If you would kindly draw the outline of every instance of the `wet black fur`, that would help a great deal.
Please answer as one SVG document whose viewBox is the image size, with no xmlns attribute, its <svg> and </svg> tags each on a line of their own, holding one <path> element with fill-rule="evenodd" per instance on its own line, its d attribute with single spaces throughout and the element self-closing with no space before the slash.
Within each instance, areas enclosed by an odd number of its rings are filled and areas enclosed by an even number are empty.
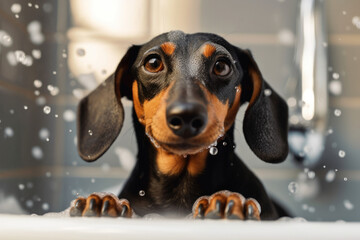
<svg viewBox="0 0 360 240">
<path fill-rule="evenodd" d="M 235 47 L 217 35 L 202 33 L 187 35 L 176 31 L 170 39 L 168 33 L 161 35 L 144 45 L 131 47 L 120 63 L 115 75 L 122 71 L 123 75 L 119 87 L 114 80 L 114 75 L 108 78 L 106 86 L 102 85 L 80 102 L 78 114 L 78 142 L 80 156 L 87 161 L 93 161 L 100 157 L 110 146 L 122 128 L 123 116 L 123 110 L 115 89 L 120 87 L 121 96 L 125 96 L 132 100 L 131 86 L 133 78 L 138 80 L 140 102 L 152 98 L 176 79 L 176 87 L 172 95 L 175 100 L 181 98 L 181 88 L 187 88 L 190 92 L 195 91 L 193 95 L 197 96 L 194 82 L 203 81 L 207 89 L 218 97 L 221 102 L 229 101 L 231 105 L 235 97 L 234 87 L 240 83 L 242 88 L 241 98 L 243 103 L 251 99 L 253 87 L 248 68 L 257 68 L 250 53 Z M 205 169 L 198 176 L 191 176 L 185 170 L 178 176 L 167 176 L 158 171 L 155 161 L 155 154 L 156 150 L 145 134 L 144 126 L 140 124 L 133 109 L 133 117 L 138 147 L 137 162 L 119 197 L 128 199 L 136 214 L 141 215 L 152 213 L 183 215 L 191 213 L 192 206 L 197 198 L 204 195 L 210 195 L 221 190 L 227 190 L 240 193 L 247 198 L 255 198 L 260 204 L 262 208 L 261 219 L 275 219 L 279 217 L 278 211 L 268 196 L 261 182 L 243 163 L 236 155 L 234 151 L 234 125 L 227 131 L 223 140 L 218 142 L 218 155 L 208 155 Z M 263 90 L 267 88 L 271 89 L 266 82 L 262 80 L 261 93 L 251 108 L 247 109 L 243 128 L 246 140 L 250 147 L 259 158 L 270 163 L 280 162 L 285 159 L 288 151 L 287 138 L 287 124 L 288 112 L 286 104 L 273 90 L 271 96 L 265 96 Z M 217 79 L 207 70 L 212 68 L 215 58 L 203 59 L 204 63 L 196 76 L 192 76 L 183 69 L 176 69 L 180 65 L 173 64 L 178 56 L 186 58 L 190 55 L 204 43 L 208 41 L 222 46 L 228 51 L 235 62 L 231 63 L 234 71 L 229 79 Z M 159 75 L 150 76 L 141 71 L 145 58 L 153 53 L 143 54 L 154 46 L 158 46 L 167 41 L 175 42 L 177 46 L 173 55 L 167 56 L 158 49 L 154 51 L 162 56 L 166 69 Z M 110 119 L 110 124 L 103 122 L 101 118 Z M 93 130 L 93 136 L 89 137 L 88 129 Z M 141 190 L 145 191 L 145 196 L 138 195 Z M 176 52 L 186 48 L 186 52 Z"/>
</svg>

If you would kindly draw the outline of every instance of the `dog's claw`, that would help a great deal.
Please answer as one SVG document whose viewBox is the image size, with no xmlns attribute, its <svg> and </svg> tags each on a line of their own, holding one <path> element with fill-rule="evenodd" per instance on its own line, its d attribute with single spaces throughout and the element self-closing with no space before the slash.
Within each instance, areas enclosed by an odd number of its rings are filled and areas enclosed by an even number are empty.
<svg viewBox="0 0 360 240">
<path fill-rule="evenodd" d="M 84 198 L 79 198 L 75 200 L 74 205 L 75 206 L 71 207 L 70 212 L 70 216 L 74 217 L 78 217 L 82 216 L 82 213 L 85 207 L 86 201 Z"/>
<path fill-rule="evenodd" d="M 103 196 L 103 194 L 91 194 L 87 199 L 83 198 L 79 198 L 74 201 L 70 210 L 70 216 L 75 217 L 75 216 L 94 217 L 125 217 L 129 218 L 132 217 L 133 212 L 127 200 L 124 199 L 120 200 L 116 196 L 112 195 L 107 195 Z"/>
<path fill-rule="evenodd" d="M 260 220 L 260 206 L 255 199 L 249 199 L 247 200 L 240 194 L 227 191 L 221 191 L 223 192 L 218 192 L 209 197 L 202 197 L 197 200 L 194 205 L 193 210 L 194 208 L 193 214 L 194 218 L 199 219 L 221 219 L 244 220 Z M 203 203 L 207 201 L 206 205 Z"/>
</svg>

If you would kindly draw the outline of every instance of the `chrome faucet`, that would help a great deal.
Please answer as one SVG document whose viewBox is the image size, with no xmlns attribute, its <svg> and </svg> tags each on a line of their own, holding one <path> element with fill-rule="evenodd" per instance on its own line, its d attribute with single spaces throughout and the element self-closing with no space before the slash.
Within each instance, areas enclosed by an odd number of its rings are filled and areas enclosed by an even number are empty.
<svg viewBox="0 0 360 240">
<path fill-rule="evenodd" d="M 295 99 L 293 99 L 296 104 L 290 105 L 290 118 L 289 141 L 290 150 L 294 157 L 304 165 L 310 167 L 316 165 L 322 155 L 324 147 L 327 127 L 328 101 L 327 74 L 328 74 L 327 65 L 327 43 L 326 28 L 324 18 L 324 2 L 317 0 L 301 0 L 300 5 L 300 13 L 298 21 L 296 53 L 296 61 L 299 77 L 294 91 Z"/>
</svg>

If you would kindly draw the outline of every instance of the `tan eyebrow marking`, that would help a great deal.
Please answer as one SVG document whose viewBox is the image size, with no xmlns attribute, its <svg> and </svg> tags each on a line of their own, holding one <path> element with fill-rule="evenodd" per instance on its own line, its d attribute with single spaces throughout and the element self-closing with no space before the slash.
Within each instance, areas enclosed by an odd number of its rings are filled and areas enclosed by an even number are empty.
<svg viewBox="0 0 360 240">
<path fill-rule="evenodd" d="M 210 44 L 205 44 L 203 48 L 203 55 L 207 58 L 209 58 L 216 50 L 215 46 L 214 46 Z"/>
<path fill-rule="evenodd" d="M 160 45 L 162 46 L 160 46 L 162 50 L 163 50 L 165 54 L 169 56 L 172 55 L 175 50 L 176 46 L 174 43 L 170 42 L 166 42 L 162 44 Z"/>
</svg>

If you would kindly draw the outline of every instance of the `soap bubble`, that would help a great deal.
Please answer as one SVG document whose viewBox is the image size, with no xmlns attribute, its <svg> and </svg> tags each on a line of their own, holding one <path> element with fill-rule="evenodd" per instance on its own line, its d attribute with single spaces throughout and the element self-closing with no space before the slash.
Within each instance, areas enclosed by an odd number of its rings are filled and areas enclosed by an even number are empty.
<svg viewBox="0 0 360 240">
<path fill-rule="evenodd" d="M 213 147 L 210 147 L 209 152 L 211 155 L 217 155 L 218 151 L 218 150 L 215 146 L 211 146 Z"/>
<path fill-rule="evenodd" d="M 10 7 L 12 13 L 17 14 L 21 12 L 22 8 L 22 7 L 19 3 L 15 3 L 11 5 L 11 9 Z"/>
<path fill-rule="evenodd" d="M 9 64 L 12 66 L 16 66 L 18 63 L 14 52 L 10 51 L 11 52 L 8 52 L 6 56 Z"/>
<path fill-rule="evenodd" d="M 288 186 L 288 189 L 290 193 L 295 194 L 297 191 L 299 187 L 297 182 L 290 182 Z"/>
<path fill-rule="evenodd" d="M 341 116 L 341 112 L 342 113 L 340 109 L 335 109 L 334 111 L 334 115 L 337 117 Z"/>
<path fill-rule="evenodd" d="M 6 127 L 4 130 L 4 137 L 6 138 L 10 138 L 14 136 L 14 132 L 12 128 L 10 127 Z"/>
<path fill-rule="evenodd" d="M 46 128 L 42 128 L 39 132 L 39 138 L 42 140 L 47 140 L 45 139 L 49 138 L 50 133 L 48 129 Z"/>
<path fill-rule="evenodd" d="M 145 191 L 144 190 L 140 190 L 139 192 L 139 196 L 145 196 Z"/>
<path fill-rule="evenodd" d="M 42 82 L 40 80 L 36 79 L 36 81 L 35 79 L 33 83 L 36 88 L 38 88 L 42 87 Z"/>
<path fill-rule="evenodd" d="M 271 89 L 265 89 L 264 92 L 265 96 L 271 96 L 272 92 Z"/>
<path fill-rule="evenodd" d="M 43 158 L 43 153 L 42 149 L 38 146 L 34 146 L 32 149 L 32 155 L 35 159 L 39 160 Z"/>
<path fill-rule="evenodd" d="M 49 106 L 45 106 L 43 109 L 43 110 L 45 114 L 49 114 L 51 112 L 51 108 Z"/>
<path fill-rule="evenodd" d="M 336 172 L 333 170 L 329 170 L 326 175 L 325 178 L 326 181 L 328 182 L 332 182 L 334 181 L 336 176 Z"/>
<path fill-rule="evenodd" d="M 334 72 L 332 75 L 333 79 L 335 79 L 335 80 L 339 79 L 340 75 L 339 73 Z"/>
<path fill-rule="evenodd" d="M 12 45 L 13 41 L 11 37 L 6 31 L 0 30 L 0 44 L 6 47 L 8 47 Z"/>
<path fill-rule="evenodd" d="M 340 158 L 344 158 L 346 156 L 346 152 L 342 150 L 339 150 L 338 154 Z"/>
<path fill-rule="evenodd" d="M 40 59 L 41 57 L 41 51 L 38 49 L 33 49 L 32 52 L 33 57 L 36 59 Z"/>
<path fill-rule="evenodd" d="M 342 92 L 342 83 L 338 80 L 331 80 L 329 84 L 329 89 L 330 93 L 337 96 L 341 94 Z"/>
<path fill-rule="evenodd" d="M 65 110 L 63 114 L 63 117 L 65 121 L 70 122 L 74 121 L 76 119 L 76 115 L 74 111 L 72 110 L 68 110 L 70 109 L 66 110 Z"/>
<path fill-rule="evenodd" d="M 43 203 L 42 205 L 42 209 L 45 211 L 48 211 L 50 207 L 48 203 Z"/>
<path fill-rule="evenodd" d="M 353 210 L 354 209 L 354 205 L 348 200 L 347 199 L 343 201 L 344 207 L 348 210 Z"/>
</svg>

